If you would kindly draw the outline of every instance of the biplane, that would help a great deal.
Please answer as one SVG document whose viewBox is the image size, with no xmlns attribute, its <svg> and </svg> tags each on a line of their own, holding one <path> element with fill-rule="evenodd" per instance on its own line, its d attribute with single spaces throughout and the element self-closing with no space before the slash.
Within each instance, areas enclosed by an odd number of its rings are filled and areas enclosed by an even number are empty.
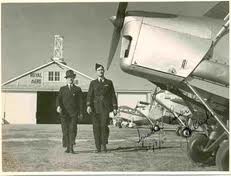
<svg viewBox="0 0 231 176">
<path fill-rule="evenodd" d="M 141 11 L 126 11 L 128 3 L 125 2 L 119 3 L 116 16 L 110 18 L 114 27 L 108 60 L 107 68 L 109 68 L 117 48 L 120 38 L 122 39 L 120 58 L 120 67 L 124 72 L 146 79 L 162 89 L 170 92 L 182 98 L 187 105 L 194 117 L 200 118 L 195 110 L 194 112 L 195 107 L 201 111 L 205 111 L 209 119 L 215 119 L 210 122 L 203 121 L 207 127 L 201 133 L 196 133 L 189 138 L 188 149 L 188 156 L 195 162 L 204 163 L 210 158 L 215 155 L 215 161 L 219 170 L 229 171 L 229 130 L 228 126 L 229 116 L 229 14 L 229 1 L 223 1 L 218 3 L 201 17 L 190 17 L 173 14 Z"/>
</svg>

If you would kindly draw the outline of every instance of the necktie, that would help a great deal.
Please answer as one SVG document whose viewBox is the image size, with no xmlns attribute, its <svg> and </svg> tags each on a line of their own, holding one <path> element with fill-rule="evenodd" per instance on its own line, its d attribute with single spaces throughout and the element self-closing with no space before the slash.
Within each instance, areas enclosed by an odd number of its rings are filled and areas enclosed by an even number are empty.
<svg viewBox="0 0 231 176">
<path fill-rule="evenodd" d="M 71 91 L 73 87 L 74 86 L 70 84 L 69 87 L 70 91 Z"/>
</svg>

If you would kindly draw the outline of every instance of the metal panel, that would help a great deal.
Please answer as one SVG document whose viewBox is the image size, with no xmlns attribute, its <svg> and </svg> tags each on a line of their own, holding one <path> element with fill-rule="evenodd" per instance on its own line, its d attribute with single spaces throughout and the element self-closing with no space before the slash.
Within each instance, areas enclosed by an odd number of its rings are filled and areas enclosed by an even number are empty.
<svg viewBox="0 0 231 176">
<path fill-rule="evenodd" d="M 207 53 L 211 45 L 212 41 L 210 40 L 203 39 L 186 34 L 172 31 L 157 27 L 150 26 L 144 24 L 141 29 L 134 56 L 132 63 L 138 65 L 155 70 L 167 73 L 171 73 L 175 75 L 183 77 L 187 77 L 199 63 Z"/>
<path fill-rule="evenodd" d="M 136 47 L 136 45 L 138 38 L 142 23 L 142 18 L 140 17 L 126 17 L 124 22 L 123 33 L 121 48 L 120 56 L 121 60 L 121 62 L 128 64 L 126 65 L 131 65 L 132 60 Z M 131 37 L 131 41 L 128 48 L 128 45 L 125 43 L 128 43 L 126 37 L 126 36 L 130 36 Z M 130 49 L 129 50 L 129 54 L 125 56 L 125 53 L 127 49 Z"/>
</svg>

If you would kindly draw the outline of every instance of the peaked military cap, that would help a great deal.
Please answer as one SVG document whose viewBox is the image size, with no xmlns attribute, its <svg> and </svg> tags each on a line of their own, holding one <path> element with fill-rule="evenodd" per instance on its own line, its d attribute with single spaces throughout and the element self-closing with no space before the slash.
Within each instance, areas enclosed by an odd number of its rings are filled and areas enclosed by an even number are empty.
<svg viewBox="0 0 231 176">
<path fill-rule="evenodd" d="M 104 66 L 100 64 L 96 63 L 95 66 L 95 70 L 96 70 L 101 67 L 104 69 Z"/>
</svg>

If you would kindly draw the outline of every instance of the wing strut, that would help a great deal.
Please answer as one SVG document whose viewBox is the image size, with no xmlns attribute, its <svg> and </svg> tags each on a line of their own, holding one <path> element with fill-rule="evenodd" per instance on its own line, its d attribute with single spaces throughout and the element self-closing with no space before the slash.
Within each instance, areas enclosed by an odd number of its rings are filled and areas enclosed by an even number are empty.
<svg viewBox="0 0 231 176">
<path fill-rule="evenodd" d="M 215 40 L 213 42 L 213 47 L 217 44 L 220 39 L 228 32 L 229 32 L 229 13 L 224 19 L 225 23 L 217 34 Z"/>
<path fill-rule="evenodd" d="M 229 130 L 226 126 L 223 121 L 221 121 L 219 117 L 216 113 L 203 99 L 196 90 L 196 89 L 193 88 L 189 83 L 185 81 L 186 84 L 190 89 L 197 97 L 206 108 L 218 122 L 223 128 L 227 133 L 229 136 Z"/>
</svg>

